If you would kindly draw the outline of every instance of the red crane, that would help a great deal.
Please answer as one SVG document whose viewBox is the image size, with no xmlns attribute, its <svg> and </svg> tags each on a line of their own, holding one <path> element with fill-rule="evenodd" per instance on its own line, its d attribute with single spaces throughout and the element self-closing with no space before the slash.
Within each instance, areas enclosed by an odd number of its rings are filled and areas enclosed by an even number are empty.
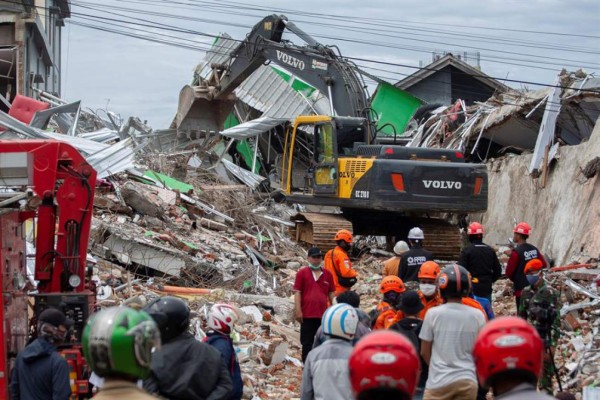
<svg viewBox="0 0 600 400">
<path fill-rule="evenodd" d="M 91 225 L 96 173 L 76 149 L 67 143 L 49 140 L 0 140 L 0 186 L 15 186 L 16 182 L 27 185 L 31 191 L 27 199 L 27 205 L 14 208 L 0 208 L 0 258 L 2 294 L 0 298 L 0 315 L 5 327 L 0 333 L 0 398 L 9 397 L 7 392 L 11 364 L 17 353 L 24 347 L 30 331 L 29 326 L 35 327 L 35 320 L 28 322 L 28 295 L 26 287 L 26 254 L 23 223 L 32 218 L 35 222 L 35 244 L 36 248 L 34 277 L 38 282 L 38 293 L 33 295 L 35 314 L 48 307 L 58 307 L 75 321 L 73 340 L 63 352 L 72 369 L 74 395 L 87 391 L 87 383 L 82 377 L 84 366 L 77 347 L 85 323 L 95 304 L 95 289 L 90 280 L 86 280 L 86 256 Z"/>
</svg>

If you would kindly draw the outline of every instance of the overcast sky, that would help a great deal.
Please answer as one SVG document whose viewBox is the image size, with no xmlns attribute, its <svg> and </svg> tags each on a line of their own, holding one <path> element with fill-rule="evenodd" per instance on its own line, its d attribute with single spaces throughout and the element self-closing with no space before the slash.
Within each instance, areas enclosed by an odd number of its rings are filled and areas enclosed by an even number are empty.
<svg viewBox="0 0 600 400">
<path fill-rule="evenodd" d="M 429 64 L 434 50 L 481 52 L 481 69 L 492 77 L 551 84 L 562 67 L 573 71 L 581 67 L 586 71 L 600 73 L 600 0 L 495 0 L 411 1 L 389 0 L 302 0 L 241 1 L 159 0 L 72 0 L 72 18 L 63 31 L 63 97 L 68 100 L 83 100 L 84 106 L 95 109 L 107 108 L 126 117 L 133 115 L 145 119 L 156 129 L 168 127 L 176 109 L 179 90 L 192 79 L 193 70 L 214 38 L 209 36 L 225 32 L 241 40 L 261 18 L 272 13 L 284 14 L 323 44 L 338 46 L 344 56 L 370 60 L 357 62 L 370 72 L 393 83 L 416 71 L 420 61 Z M 85 24 L 161 41 L 174 42 L 189 48 L 181 48 L 81 26 Z M 296 36 L 286 35 L 294 44 L 303 44 Z M 522 87 L 520 83 L 506 82 L 509 86 Z M 534 90 L 540 87 L 525 84 Z"/>
</svg>

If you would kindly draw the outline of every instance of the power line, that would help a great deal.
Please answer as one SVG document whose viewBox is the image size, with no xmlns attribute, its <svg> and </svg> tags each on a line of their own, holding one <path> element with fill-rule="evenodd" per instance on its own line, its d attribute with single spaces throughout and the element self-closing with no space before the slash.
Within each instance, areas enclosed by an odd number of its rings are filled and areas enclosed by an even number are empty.
<svg viewBox="0 0 600 400">
<path fill-rule="evenodd" d="M 337 25 L 330 22 L 326 23 L 311 21 L 293 20 L 302 23 L 335 28 L 374 35 L 406 40 L 446 45 L 458 47 L 463 46 L 452 43 L 447 43 L 416 38 L 378 33 L 379 32 L 396 32 L 389 29 L 376 29 L 371 26 L 367 29 L 361 28 L 354 28 L 347 25 Z M 578 48 L 573 47 L 567 48 L 554 46 L 550 46 L 547 42 L 529 42 L 521 40 L 510 41 L 504 38 L 495 41 L 507 42 L 534 48 L 550 50 L 558 50 L 578 52 L 593 54 L 599 54 L 596 49 Z M 175 19 L 196 20 L 192 17 L 161 13 L 145 10 L 140 10 L 117 6 L 97 5 L 92 5 L 95 7 L 118 9 L 125 11 L 171 18 Z M 571 62 L 577 61 L 562 58 L 539 56 L 525 53 L 513 52 L 505 50 L 487 49 L 480 49 L 485 51 L 508 54 L 513 54 L 517 55 Z M 250 16 L 247 14 L 242 14 L 238 9 L 234 12 L 221 11 L 222 8 L 230 9 L 230 7 L 218 5 L 220 6 L 202 6 L 202 8 L 218 9 L 220 13 L 225 13 L 240 16 Z M 240 27 L 240 24 L 235 24 L 226 21 L 199 19 L 203 22 Z M 481 35 L 476 35 L 446 32 L 455 35 L 463 35 L 468 37 L 472 42 L 480 40 Z M 400 26 L 400 29 L 408 29 L 419 30 L 429 32 L 445 32 L 419 28 L 409 28 Z M 435 37 L 440 35 L 427 35 L 403 32 L 404 35 L 423 36 L 431 36 Z M 432 52 L 436 49 L 406 49 L 414 51 Z M 122 2 L 129 3 L 138 4 L 137 0 L 122 0 Z M 76 4 L 93 4 L 85 1 L 77 1 Z M 171 1 L 168 3 L 185 4 L 175 1 Z M 260 16 L 249 15 L 258 18 L 262 18 L 264 14 Z M 104 11 L 94 8 L 98 11 L 109 13 L 108 11 Z M 368 44 L 377 45 L 377 43 L 369 42 Z M 351 41 L 353 39 L 343 38 L 347 41 Z M 246 28 L 250 29 L 252 25 L 247 25 Z M 484 61 L 487 56 L 484 53 Z M 402 46 L 397 48 L 404 49 Z M 513 60 L 514 61 L 524 61 L 522 60 Z M 255 6 L 250 9 L 256 9 Z"/>
<path fill-rule="evenodd" d="M 522 33 L 526 33 L 557 36 L 578 37 L 596 39 L 600 39 L 600 36 L 561 32 L 503 28 L 462 24 L 451 24 L 445 23 L 404 20 L 399 19 L 375 18 L 364 17 L 353 15 L 348 15 L 317 13 L 310 12 L 294 9 L 279 9 L 268 7 L 257 7 L 256 4 L 222 0 L 220 3 L 223 8 L 229 8 L 236 9 L 243 7 L 251 10 L 273 12 L 290 12 L 299 15 L 304 15 L 314 17 L 320 20 L 326 17 L 349 21 L 378 22 L 384 23 L 388 26 L 393 26 L 399 22 L 408 24 L 442 26 L 454 27 L 463 29 L 467 28 L 494 31 Z M 200 8 L 204 9 L 208 6 L 215 6 L 215 2 L 201 1 L 189 2 L 185 3 L 181 1 L 167 0 L 121 0 L 124 2 L 143 4 L 152 3 L 169 7 L 171 7 L 165 4 L 176 4 L 188 6 L 194 8 Z"/>
<path fill-rule="evenodd" d="M 155 28 L 162 28 L 184 33 L 197 34 L 214 38 L 218 36 L 188 29 L 183 29 L 164 24 L 153 22 L 154 26 L 144 23 L 125 21 L 117 19 L 104 17 L 99 18 L 114 22 L 120 22 Z M 379 63 L 394 66 L 398 66 L 412 69 L 437 71 L 437 70 L 424 67 L 417 67 L 410 65 L 373 60 L 357 57 L 351 57 L 345 56 L 344 58 L 358 61 Z M 465 74 L 466 75 L 476 77 L 489 79 L 490 78 L 502 81 L 526 84 L 538 86 L 555 87 L 554 85 L 550 85 L 537 82 L 527 81 L 514 79 L 498 78 L 480 74 Z M 139 19 L 137 18 L 126 16 L 126 18 L 137 20 Z M 240 43 L 244 40 L 231 39 Z M 598 91 L 591 90 L 587 90 L 595 93 Z M 92 18 L 98 18 L 97 16 L 89 16 Z M 564 89 L 569 89 L 566 87 L 558 87 Z"/>
<path fill-rule="evenodd" d="M 125 33 L 110 28 L 98 27 L 88 24 L 83 25 L 91 28 L 113 33 L 122 34 L 128 36 L 165 44 L 170 44 L 168 41 L 152 39 L 135 34 Z M 402 66 L 424 70 L 430 70 L 436 72 L 439 70 L 424 68 L 420 68 L 396 63 L 377 61 L 363 58 L 343 57 L 355 60 L 365 62 L 383 64 L 394 66 Z M 224 54 L 217 49 L 198 46 L 185 46 L 185 47 L 178 43 L 172 43 L 173 45 L 195 50 L 209 51 L 219 54 Z M 556 87 L 566 89 L 572 89 L 568 87 L 549 85 L 532 82 L 517 80 L 509 80 L 516 82 L 541 86 L 552 87 Z M 471 87 L 464 85 L 468 92 L 472 94 L 478 95 L 485 94 L 482 92 L 474 91 Z M 407 75 L 397 71 L 383 70 L 382 71 L 394 74 L 406 76 Z M 475 77 L 487 77 L 482 75 L 468 74 L 460 72 L 465 75 Z M 586 92 L 599 93 L 599 91 L 582 89 L 582 92 Z M 173 37 L 173 35 L 157 34 L 162 36 Z M 360 65 L 361 67 L 370 68 L 374 68 L 369 66 Z M 147 33 L 156 34 L 155 32 L 147 31 Z M 240 40 L 230 39 L 237 42 L 241 42 Z M 447 82 L 438 81 L 441 83 L 447 84 Z M 244 57 L 242 54 L 238 57 Z M 71 24 L 76 22 L 70 21 Z M 134 29 L 130 27 L 125 28 Z M 77 23 L 75 23 L 81 25 L 83 24 Z M 174 37 L 180 39 L 182 38 L 176 37 Z"/>
<path fill-rule="evenodd" d="M 140 39 L 149 40 L 158 43 L 177 46 L 188 49 L 197 50 L 208 50 L 199 47 L 157 39 L 150 39 L 141 35 L 133 34 L 88 24 L 83 24 L 79 23 L 79 25 L 107 32 L 122 34 L 123 35 Z M 568 87 L 549 85 L 535 82 L 519 80 L 495 78 L 484 75 L 462 73 L 462 74 L 473 77 L 489 78 L 525 84 L 529 84 L 538 86 L 553 87 L 564 89 L 572 89 Z M 425 67 L 426 68 L 421 68 L 409 65 L 367 59 L 355 57 L 343 57 L 347 59 L 368 62 L 373 62 L 388 65 L 423 70 L 429 70 L 437 72 L 437 70 Z M 156 28 L 156 23 L 153 25 L 134 23 L 127 21 L 123 21 L 91 15 L 89 18 L 97 18 L 104 19 L 131 24 L 135 24 L 145 26 Z M 212 37 L 217 37 L 214 35 L 208 34 L 185 29 L 175 29 L 180 32 L 197 34 Z M 585 92 L 600 93 L 598 90 L 584 89 L 579 91 Z M 189 40 L 177 37 L 171 37 L 177 40 Z M 74 21 L 68 21 L 72 23 L 78 24 Z M 172 26 L 170 30 L 174 30 Z M 235 41 L 242 42 L 240 40 Z M 41 8 L 45 7 L 37 7 Z M 157 24 L 161 25 L 165 24 Z"/>
<path fill-rule="evenodd" d="M 181 44 L 175 42 L 171 42 L 167 40 L 157 40 L 153 38 L 146 37 L 142 35 L 126 33 L 110 28 L 97 27 L 86 23 L 85 26 L 95 29 L 118 34 L 122 34 L 129 37 L 138 38 L 162 44 L 173 45 L 178 47 L 182 47 Z M 477 96 L 484 95 L 488 95 L 488 93 L 481 92 L 468 85 L 463 85 L 454 83 L 453 86 L 458 87 L 463 87 L 462 91 L 465 93 Z M 183 47 L 190 49 L 208 51 L 218 54 L 227 54 L 214 47 L 214 45 L 210 48 L 198 46 L 191 46 Z M 395 71 L 388 70 L 357 64 L 358 67 L 369 69 L 375 69 L 383 72 L 387 72 L 393 74 L 407 76 L 406 74 Z M 173 38 L 175 36 L 149 31 L 144 31 L 153 35 L 165 36 Z M 428 93 L 447 93 L 443 90 L 429 89 Z M 507 105 L 521 106 L 522 104 L 508 102 L 505 99 L 502 104 Z M 580 106 L 583 110 L 596 111 L 596 109 L 591 107 L 586 107 L 580 104 Z M 142 30 L 128 26 L 123 27 L 137 31 L 142 31 Z M 450 84 L 450 83 L 442 81 L 437 81 L 442 84 Z M 394 78 L 380 76 L 380 78 L 392 79 Z M 239 58 L 249 58 L 240 54 Z M 234 38 L 229 40 L 237 41 Z M 561 105 L 561 102 L 555 103 Z M 552 104 L 553 102 L 546 101 Z M 109 23 L 103 22 L 101 22 L 107 24 Z M 179 37 L 174 38 L 181 39 Z M 435 82 L 436 80 L 431 80 Z"/>
</svg>

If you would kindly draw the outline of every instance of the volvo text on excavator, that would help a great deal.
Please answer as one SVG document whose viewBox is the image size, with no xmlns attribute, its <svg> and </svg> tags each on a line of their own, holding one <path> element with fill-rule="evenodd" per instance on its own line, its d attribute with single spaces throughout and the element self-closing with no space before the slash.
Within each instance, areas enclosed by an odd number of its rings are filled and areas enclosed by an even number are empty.
<svg viewBox="0 0 600 400">
<path fill-rule="evenodd" d="M 341 228 L 350 229 L 356 234 L 384 235 L 390 238 L 403 239 L 412 226 L 420 226 L 425 232 L 425 245 L 439 259 L 455 259 L 459 254 L 461 239 L 459 230 L 445 218 L 450 214 L 459 217 L 468 213 L 485 211 L 487 207 L 487 174 L 485 165 L 467 163 L 461 151 L 407 147 L 380 143 L 361 71 L 332 48 L 322 45 L 282 15 L 270 15 L 261 20 L 230 54 L 225 63 L 211 66 L 212 72 L 207 79 L 199 79 L 196 86 L 187 86 L 181 91 L 176 123 L 178 129 L 222 130 L 224 121 L 235 100 L 234 90 L 259 67 L 269 61 L 277 64 L 316 88 L 329 99 L 331 116 L 298 116 L 287 129 L 280 173 L 281 187 L 288 203 L 339 208 L 342 214 L 303 213 L 294 217 L 296 225 L 292 232 L 296 239 L 327 249 L 332 246 L 334 233 Z M 300 37 L 307 45 L 298 46 L 281 39 L 286 29 Z M 301 136 L 303 145 L 298 144 Z"/>
</svg>

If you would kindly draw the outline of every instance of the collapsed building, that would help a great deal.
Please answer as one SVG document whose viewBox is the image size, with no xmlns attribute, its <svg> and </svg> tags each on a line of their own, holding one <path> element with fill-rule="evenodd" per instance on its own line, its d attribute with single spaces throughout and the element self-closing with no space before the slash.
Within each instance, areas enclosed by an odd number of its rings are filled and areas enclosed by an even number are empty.
<svg viewBox="0 0 600 400">
<path fill-rule="evenodd" d="M 298 115 L 328 114 L 332 109 L 326 94 L 282 69 L 267 64 L 260 67 L 236 89 L 236 96 L 225 99 L 233 109 L 214 111 L 222 122 L 210 128 L 185 123 L 183 106 L 169 129 L 153 130 L 137 118 L 124 119 L 111 112 L 97 114 L 45 92 L 36 92 L 45 105 L 26 122 L 6 113 L 0 113 L 0 139 L 57 139 L 72 143 L 98 172 L 98 194 L 95 198 L 89 262 L 98 287 L 97 300 L 101 307 L 122 304 L 140 307 L 155 296 L 173 294 L 188 299 L 197 316 L 192 325 L 198 339 L 203 335 L 203 317 L 211 304 L 225 300 L 237 304 L 245 317 L 234 335 L 244 373 L 247 398 L 290 398 L 297 395 L 301 368 L 298 332 L 292 317 L 292 286 L 296 270 L 304 263 L 305 248 L 294 242 L 289 230 L 298 207 L 275 203 L 281 178 L 286 126 Z M 595 283 L 600 242 L 597 226 L 600 213 L 595 197 L 598 189 L 598 80 L 582 73 L 563 73 L 554 88 L 533 92 L 503 91 L 485 102 L 457 103 L 416 115 L 423 102 L 392 85 L 381 82 L 371 102 L 378 116 L 377 127 L 383 143 L 406 144 L 407 149 L 422 147 L 458 150 L 472 161 L 486 163 L 489 177 L 489 204 L 486 213 L 470 215 L 471 220 L 482 220 L 488 229 L 487 241 L 503 250 L 514 219 L 528 221 L 535 227 L 531 239 L 558 265 L 548 278 L 563 294 L 564 335 L 560 343 L 559 365 L 564 386 L 575 391 L 592 390 L 598 383 L 599 300 Z M 377 303 L 382 257 L 390 256 L 380 238 L 365 236 L 357 241 L 364 247 L 354 263 L 363 280 L 357 287 L 366 310 Z M 182 104 L 204 95 L 201 84 L 237 43 L 224 35 L 197 68 L 192 84 L 182 90 Z M 515 313 L 510 290 L 503 279 L 496 284 L 494 298 L 498 315 Z M 306 132 L 297 136 L 301 146 L 309 147 L 314 139 Z M 308 169 L 310 158 L 300 156 L 292 161 Z M 291 179 L 304 180 L 302 172 Z"/>
</svg>

